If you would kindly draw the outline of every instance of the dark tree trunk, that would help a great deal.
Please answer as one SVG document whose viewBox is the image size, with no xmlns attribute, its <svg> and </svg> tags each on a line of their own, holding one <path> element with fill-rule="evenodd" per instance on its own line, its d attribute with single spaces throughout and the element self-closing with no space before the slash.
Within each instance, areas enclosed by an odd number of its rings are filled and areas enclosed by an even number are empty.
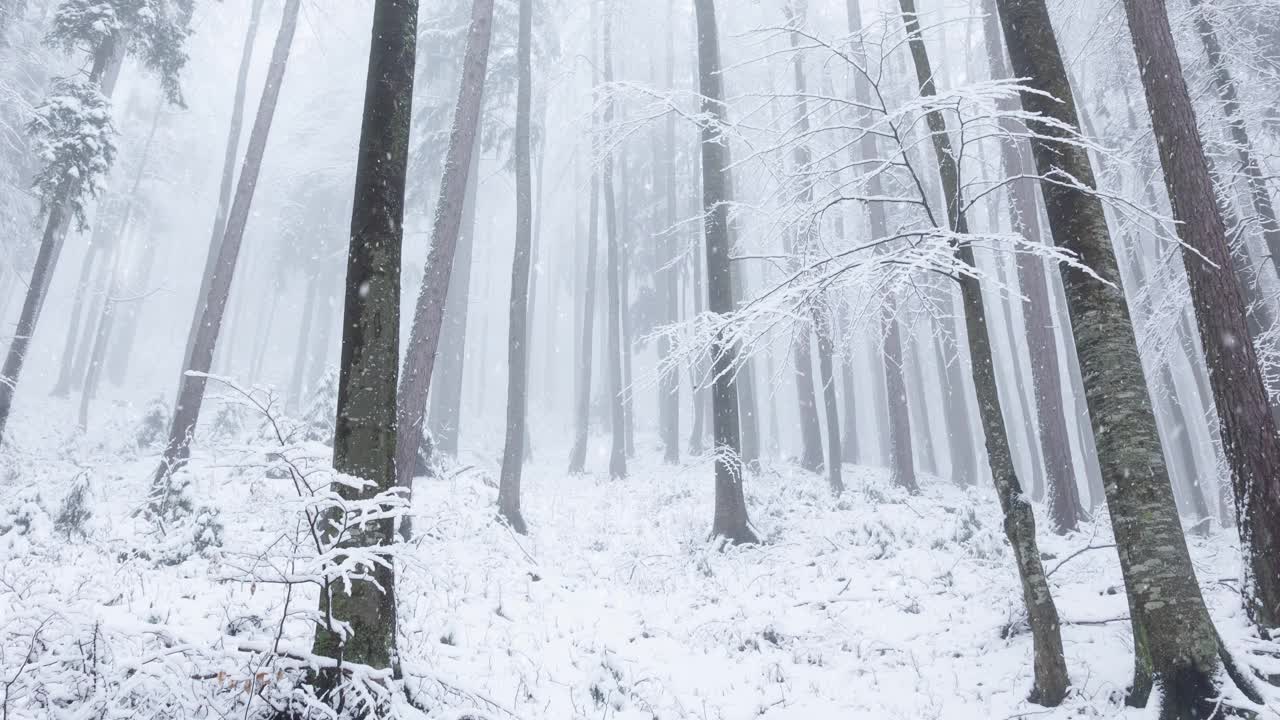
<svg viewBox="0 0 1280 720">
<path fill-rule="evenodd" d="M 20 376 L 61 251 L 71 216 L 71 199 L 80 193 L 80 178 L 67 177 L 63 179 L 54 196 L 48 200 L 45 227 L 36 257 L 21 313 L 0 374 L 0 444 L 11 412 L 13 399 Z M 97 86 L 103 95 L 110 99 L 124 58 L 126 43 L 118 34 L 109 35 L 95 50 L 88 82 Z"/>
<path fill-rule="evenodd" d="M 180 384 L 168 441 L 153 483 L 157 497 L 163 495 L 169 474 L 186 462 L 190 453 L 190 445 L 200 414 L 206 381 L 202 374 L 210 372 L 214 353 L 225 313 L 242 241 L 244 236 L 277 102 L 288 61 L 300 9 L 300 0 L 287 0 L 282 16 L 255 121 L 250 133 L 244 162 L 222 240 L 218 245 L 218 258 L 207 286 L 207 294 L 198 301 L 191 334 L 195 339 L 184 362 L 185 371 Z"/>
<path fill-rule="evenodd" d="M 608 385 L 612 436 L 609 470 L 611 479 L 621 479 L 627 477 L 626 426 L 624 394 L 630 391 L 624 384 L 622 361 L 622 316 L 620 244 L 614 187 L 613 151 L 605 150 L 601 170 L 605 210 L 607 292 L 606 313 L 607 352 L 609 379 Z M 607 86 L 613 82 L 612 59 L 612 18 L 611 6 L 607 6 L 603 18 L 603 81 Z M 604 127 L 611 126 L 614 111 L 612 97 L 606 99 L 603 114 Z"/>
<path fill-rule="evenodd" d="M 493 15 L 493 0 L 474 0 L 461 80 L 432 232 L 432 242 L 416 307 L 408 347 L 404 360 L 399 397 L 399 435 L 396 464 L 399 485 L 410 488 L 422 439 L 426 408 L 439 341 L 443 316 L 462 219 L 471 160 L 479 127 L 484 82 L 488 61 Z"/>
<path fill-rule="evenodd" d="M 1054 240 L 1059 247 L 1074 252 L 1104 283 L 1083 272 L 1062 267 L 1063 282 L 1121 566 L 1126 586 L 1135 641 L 1135 679 L 1130 701 L 1143 705 L 1158 678 L 1163 688 L 1162 718 L 1198 717 L 1204 702 L 1218 694 L 1211 680 L 1219 668 L 1219 642 L 1196 581 L 1179 520 L 1148 393 L 1139 353 L 1100 197 L 1078 187 L 1094 188 L 1095 181 L 1087 148 L 1055 140 L 1066 132 L 1042 123 L 1035 128 L 1043 136 L 1032 142 L 1038 172 L 1048 178 L 1040 184 Z M 1012 62 L 1013 75 L 1042 94 L 1024 93 L 1021 98 L 1024 111 L 1049 116 L 1071 130 L 1080 128 L 1070 83 L 1044 0 L 997 0 L 1006 45 Z M 1073 182 L 1053 182 L 1066 174 Z"/>
<path fill-rule="evenodd" d="M 734 311 L 734 294 L 730 258 L 726 179 L 730 164 L 728 146 L 721 134 L 726 115 L 723 93 L 718 33 L 713 0 L 694 0 L 696 22 L 701 110 L 710 119 L 701 126 L 702 175 L 708 310 L 721 316 Z M 743 468 L 739 452 L 740 441 L 736 381 L 732 373 L 738 349 L 719 338 L 713 347 L 712 390 L 713 410 L 712 414 L 715 449 L 715 510 L 711 534 L 733 544 L 756 544 L 759 540 L 749 526 L 743 488 Z"/>
<path fill-rule="evenodd" d="M 1225 450 L 1232 475 L 1241 544 L 1246 556 L 1245 604 L 1251 618 L 1263 629 L 1280 626 L 1280 441 L 1249 331 L 1239 281 L 1234 273 L 1222 219 L 1163 0 L 1126 0 L 1125 5 L 1179 239 L 1196 253 L 1182 252 Z M 1212 683 L 1211 674 L 1203 682 Z"/>
<path fill-rule="evenodd" d="M 886 443 L 885 454 L 894 483 L 914 493 L 919 491 L 914 462 L 911 425 L 908 405 L 903 354 L 901 324 L 897 317 L 897 298 L 891 293 L 882 299 L 881 326 L 883 340 L 882 363 L 884 388 L 885 431 L 882 436 Z M 866 61 L 859 0 L 846 0 L 847 22 L 851 36 L 855 38 L 853 58 L 865 66 Z M 871 202 L 866 204 L 873 241 L 890 236 L 884 203 Z M 861 161 L 879 157 L 876 136 L 866 132 L 861 138 L 858 150 Z M 854 84 L 854 97 L 861 106 L 870 106 L 870 90 L 866 78 L 856 77 Z M 885 196 L 880 175 L 876 174 L 871 177 L 868 190 L 872 197 Z"/>
<path fill-rule="evenodd" d="M 532 247 L 532 184 L 530 154 L 530 124 L 531 80 L 530 60 L 532 0 L 520 0 L 517 59 L 518 81 L 514 143 L 516 186 L 516 236 L 512 267 L 509 324 L 508 391 L 505 444 L 500 476 L 498 503 L 500 515 L 521 535 L 527 532 L 520 506 L 520 486 L 523 467 L 527 400 L 530 274 Z"/>
<path fill-rule="evenodd" d="M 341 484 L 333 489 L 346 500 L 365 500 L 397 486 L 397 364 L 399 360 L 400 277 L 405 188 L 415 69 L 417 0 L 378 0 L 375 5 L 348 253 L 334 447 L 334 470 L 373 482 L 360 490 Z M 374 563 L 368 579 L 326 583 L 321 592 L 318 623 L 313 650 L 316 655 L 382 669 L 396 663 L 394 568 Z M 390 545 L 396 533 L 392 518 L 382 518 L 352 529 L 344 547 L 365 548 Z M 322 695 L 333 692 L 328 702 L 336 708 L 355 701 L 340 691 L 340 667 L 321 670 L 317 679 Z"/>
<path fill-rule="evenodd" d="M 1004 517 L 1004 529 L 1014 553 L 1022 585 L 1024 602 L 1033 638 L 1034 681 L 1030 699 L 1040 705 L 1055 706 L 1062 702 L 1070 685 L 1064 657 L 1058 616 L 1041 562 L 1036 540 L 1034 515 L 1015 474 L 1000 406 L 981 288 L 974 276 L 963 276 L 960 280 L 974 381 L 992 474 Z M 945 119 L 940 110 L 932 110 L 926 118 L 931 133 L 947 208 L 947 218 L 952 231 L 962 236 L 968 233 L 961 192 L 959 172 Z M 935 94 L 934 80 L 913 0 L 899 0 L 921 95 L 927 97 Z M 955 249 L 958 260 L 972 267 L 976 266 L 971 245 L 962 244 Z"/>
<path fill-rule="evenodd" d="M 232 191 L 235 183 L 247 91 L 248 78 L 264 0 L 253 0 L 238 70 L 228 134 L 225 149 L 218 201 L 199 291 L 195 313 L 197 321 L 201 316 L 203 304 L 207 302 L 210 295 L 210 283 L 219 270 L 218 261 L 226 227 L 228 213 L 232 202 Z M 191 357 L 194 345 L 197 341 L 198 327 L 194 321 L 187 338 L 184 360 Z M 184 361 L 183 374 L 179 379 L 178 386 L 182 387 L 186 381 L 185 372 L 188 368 Z"/>
<path fill-rule="evenodd" d="M 477 190 L 479 175 L 480 146 L 472 150 L 463 211 L 463 217 L 444 314 L 441 347 L 438 360 L 438 378 L 430 395 L 428 425 L 434 440 L 433 451 L 451 457 L 457 457 L 459 445 L 463 384 L 465 376 L 466 343 L 475 229 Z"/>
</svg>

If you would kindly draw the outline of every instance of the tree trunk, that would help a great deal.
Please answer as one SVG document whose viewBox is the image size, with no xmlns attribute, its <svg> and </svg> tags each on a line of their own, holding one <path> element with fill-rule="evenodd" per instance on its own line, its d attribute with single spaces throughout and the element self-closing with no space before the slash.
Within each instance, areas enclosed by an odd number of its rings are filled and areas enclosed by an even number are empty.
<svg viewBox="0 0 1280 720">
<path fill-rule="evenodd" d="M 1058 616 L 1041 562 L 1036 540 L 1034 515 L 1015 474 L 998 397 L 991 344 L 989 339 L 981 287 L 974 277 L 967 275 L 960 279 L 973 374 L 991 469 L 1004 517 L 1004 529 L 1014 553 L 1023 587 L 1023 597 L 1033 638 L 1034 683 L 1029 700 L 1049 707 L 1062 703 L 1069 686 Z M 940 110 L 932 110 L 926 117 L 933 142 L 947 208 L 947 218 L 952 231 L 962 236 L 968 233 L 961 192 L 959 172 L 945 119 Z M 899 0 L 922 97 L 935 95 L 934 80 L 913 0 Z M 971 245 L 961 244 L 955 249 L 958 260 L 972 267 L 976 266 Z"/>
<path fill-rule="evenodd" d="M 408 348 L 404 360 L 399 397 L 399 432 L 396 467 L 400 486 L 410 488 L 423 435 L 424 420 L 443 316 L 462 219 L 471 160 L 479 127 L 484 82 L 488 61 L 493 15 L 493 0 L 474 0 L 459 92 L 432 231 L 432 244 L 415 310 Z"/>
<path fill-rule="evenodd" d="M 527 530 L 520 508 L 520 486 L 524 456 L 528 374 L 527 359 L 531 255 L 532 251 L 532 186 L 530 152 L 530 113 L 531 79 L 530 60 L 532 0 L 520 0 L 517 59 L 518 83 L 514 143 L 516 186 L 516 234 L 512 268 L 509 323 L 508 390 L 505 445 L 501 469 L 498 502 L 500 515 L 520 534 L 526 534 Z"/>
<path fill-rule="evenodd" d="M 1248 328 L 1238 276 L 1234 273 L 1224 227 L 1163 0 L 1125 0 L 1127 14 L 1178 235 L 1185 246 L 1197 252 L 1182 252 L 1225 450 L 1230 467 L 1238 515 L 1237 524 L 1246 561 L 1245 604 L 1252 620 L 1265 630 L 1280 625 L 1280 441 Z"/>
<path fill-rule="evenodd" d="M 334 470 L 372 482 L 359 490 L 343 483 L 332 488 L 346 500 L 366 500 L 397 486 L 397 364 L 399 359 L 400 277 L 405 188 L 415 72 L 417 0 L 379 0 L 375 3 L 348 253 L 334 447 Z M 312 650 L 317 655 L 381 669 L 396 663 L 394 568 L 385 564 L 373 563 L 368 578 L 346 582 L 325 581 L 319 602 L 320 617 Z M 392 544 L 395 533 L 392 518 L 377 519 L 353 529 L 343 547 L 370 548 Z M 356 701 L 341 690 L 340 668 L 326 668 L 318 673 L 319 694 L 337 708 Z M 296 13 L 297 0 L 289 7 Z"/>
<path fill-rule="evenodd" d="M 907 390 L 910 396 L 908 407 L 911 419 L 910 426 L 913 432 L 912 446 L 915 451 L 915 462 L 927 474 L 936 475 L 940 473 L 935 446 L 933 430 L 929 419 L 929 408 L 925 394 L 928 375 L 926 345 L 919 337 L 919 333 L 912 329 L 905 341 L 905 351 L 910 354 L 910 363 L 913 374 Z"/>
<path fill-rule="evenodd" d="M 1075 252 L 1081 262 L 1104 280 L 1064 266 L 1061 272 L 1081 369 L 1134 630 L 1136 664 L 1131 703 L 1144 704 L 1157 678 L 1162 686 L 1162 718 L 1197 717 L 1203 702 L 1218 695 L 1211 679 L 1219 668 L 1217 635 L 1197 585 L 1174 502 L 1132 324 L 1100 198 L 1085 189 L 1096 187 L 1087 148 L 1055 139 L 1068 137 L 1066 131 L 1042 123 L 1032 144 L 1038 172 L 1047 178 L 1041 185 L 1054 240 L 1059 247 Z M 1069 81 L 1044 0 L 997 0 L 1006 45 L 1012 62 L 1013 75 L 1038 92 L 1021 94 L 1024 111 L 1050 117 L 1073 131 L 1080 126 Z M 1074 180 L 1069 183 L 1052 181 L 1066 174 Z"/>
<path fill-rule="evenodd" d="M 46 223 L 35 261 L 21 313 L 0 374 L 0 444 L 11 412 L 13 399 L 20 376 L 62 248 L 71 215 L 71 199 L 80 193 L 80 178 L 67 177 L 63 179 L 54 197 L 48 199 Z M 111 97 L 124 58 L 127 42 L 117 33 L 106 37 L 94 51 L 88 82 L 97 86 L 105 97 Z"/>
<path fill-rule="evenodd" d="M 262 95 L 246 149 L 245 158 L 223 237 L 219 244 L 217 261 L 207 286 L 207 294 L 198 301 L 191 334 L 195 339 L 184 362 L 185 370 L 180 385 L 167 445 L 154 479 L 154 491 L 163 494 L 169 474 L 186 462 L 202 405 L 206 378 L 199 374 L 209 373 L 229 297 L 237 259 L 247 224 L 258 179 L 297 24 L 301 0 L 287 0 L 273 50 Z"/>
<path fill-rule="evenodd" d="M 727 143 L 721 134 L 726 115 L 723 93 L 718 33 L 713 0 L 694 0 L 696 22 L 701 110 L 711 120 L 701 125 L 702 175 L 708 310 L 721 316 L 733 312 L 734 298 L 729 242 L 726 177 L 729 173 L 730 161 Z M 743 469 L 739 452 L 740 443 L 737 390 L 733 372 L 738 350 L 720 337 L 713 346 L 712 418 L 715 447 L 715 510 L 711 534 L 733 544 L 753 544 L 759 541 L 749 525 L 743 490 Z"/>
<path fill-rule="evenodd" d="M 472 270 L 480 153 L 478 132 L 471 156 L 463 212 L 463 217 L 444 314 L 441 349 L 439 355 L 438 379 L 429 397 L 428 425 L 434 440 L 433 451 L 451 457 L 457 457 L 459 445 L 463 384 L 465 377 L 466 344 L 470 297 L 470 282 Z"/>
<path fill-rule="evenodd" d="M 239 144 L 242 132 L 248 79 L 264 0 L 253 0 L 237 75 L 229 129 L 225 149 L 218 201 L 196 305 L 195 315 L 198 320 L 203 312 L 202 306 L 210 296 L 209 285 L 218 271 L 218 260 L 232 200 L 232 192 L 236 176 Z M 193 348 L 197 340 L 198 326 L 193 322 L 187 338 L 184 359 L 192 357 Z M 185 373 L 188 368 L 184 361 L 183 374 L 179 379 L 178 386 L 182 387 L 186 381 Z"/>
<path fill-rule="evenodd" d="M 691 384 L 691 396 L 693 407 L 693 420 L 688 443 L 689 453 L 696 457 L 704 453 L 705 422 L 708 396 L 707 389 L 704 384 L 708 378 L 709 369 L 696 358 L 691 358 L 689 369 Z M 702 261 L 696 255 L 691 258 L 691 274 L 693 278 L 694 316 L 700 316 L 704 311 L 704 299 L 707 293 Z"/>
<path fill-rule="evenodd" d="M 977 485 L 977 459 L 973 441 L 974 433 L 970 419 L 963 368 L 963 359 L 959 349 L 959 329 L 954 317 L 954 304 L 953 293 L 939 288 L 935 302 L 943 309 L 942 328 L 934 337 L 934 347 L 944 385 L 948 441 L 951 460 L 951 481 L 960 486 Z"/>
<path fill-rule="evenodd" d="M 833 493 L 840 494 L 845 488 L 842 477 L 842 468 L 843 462 L 840 429 L 839 406 L 834 367 L 834 352 L 833 331 L 830 317 L 824 317 L 819 308 L 814 308 L 812 315 L 818 344 L 820 376 L 823 388 L 828 447 L 826 465 L 828 482 Z"/>
<path fill-rule="evenodd" d="M 624 385 L 622 361 L 622 339 L 621 316 L 623 311 L 620 284 L 621 264 L 618 226 L 614 187 L 613 151 L 605 150 L 601 170 L 605 210 L 607 290 L 606 315 L 607 351 L 609 379 L 608 387 L 611 412 L 611 434 L 612 438 L 609 470 L 611 479 L 621 479 L 627 477 L 626 426 L 624 394 L 630 391 Z M 607 5 L 603 18 L 603 81 L 607 86 L 613 82 L 612 60 L 612 13 Z M 613 102 L 611 96 L 606 98 L 603 113 L 603 125 L 608 128 L 613 120 Z"/>
</svg>

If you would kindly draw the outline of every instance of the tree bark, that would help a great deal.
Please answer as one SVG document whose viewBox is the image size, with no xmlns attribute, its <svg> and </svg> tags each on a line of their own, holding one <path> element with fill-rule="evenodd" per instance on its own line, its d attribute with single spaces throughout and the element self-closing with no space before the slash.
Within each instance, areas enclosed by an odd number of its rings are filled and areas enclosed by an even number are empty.
<svg viewBox="0 0 1280 720">
<path fill-rule="evenodd" d="M 515 532 L 525 535 L 527 531 L 520 507 L 520 489 L 526 432 L 527 382 L 528 378 L 527 359 L 531 255 L 532 251 L 532 186 L 530 151 L 530 114 L 531 80 L 530 60 L 532 0 L 520 0 L 517 55 L 518 81 L 514 143 L 516 186 L 516 234 L 512 268 L 509 322 L 508 389 L 505 445 L 501 469 L 498 502 L 499 512 Z"/>
<path fill-rule="evenodd" d="M 1087 149 L 1066 141 L 1068 132 L 1040 123 L 1032 144 L 1053 238 L 1058 247 L 1075 252 L 1082 263 L 1103 279 L 1101 283 L 1085 272 L 1062 267 L 1063 282 L 1120 561 L 1128 597 L 1135 642 L 1135 679 L 1129 701 L 1144 705 L 1155 681 L 1162 685 L 1162 718 L 1199 717 L 1205 701 L 1217 695 L 1211 679 L 1218 668 L 1219 642 L 1196 581 L 1174 502 L 1133 328 L 1100 198 L 1084 188 L 1097 187 Z M 1014 75 L 1038 92 L 1021 94 L 1023 110 L 1050 117 L 1072 130 L 1080 127 L 1071 87 L 1044 0 L 996 0 Z"/>
<path fill-rule="evenodd" d="M 63 180 L 53 198 L 49 199 L 45 227 L 39 247 L 21 313 L 0 374 L 0 443 L 3 443 L 5 428 L 11 412 L 13 399 L 30 343 L 33 337 L 63 245 L 71 215 L 71 199 L 80 193 L 80 179 L 69 177 Z M 88 82 L 97 86 L 105 97 L 111 97 L 124 58 L 127 42 L 117 33 L 109 36 L 95 49 Z"/>
<path fill-rule="evenodd" d="M 443 316 L 462 219 L 471 160 L 478 130 L 493 20 L 493 0 L 474 0 L 461 80 L 432 232 L 432 244 L 416 306 L 408 347 L 404 360 L 398 404 L 399 432 L 396 467 L 400 487 L 411 487 L 418 452 L 421 445 L 426 408 L 439 341 Z"/>
<path fill-rule="evenodd" d="M 1014 553 L 1022 584 L 1023 596 L 1033 640 L 1034 681 L 1030 700 L 1048 707 L 1062 703 L 1070 684 L 1065 663 L 1058 616 L 1041 562 L 1036 540 L 1034 515 L 1015 473 L 999 401 L 991 345 L 988 332 L 981 288 L 975 277 L 966 275 L 960 279 L 972 367 L 991 470 L 1004 517 L 1004 529 Z M 953 152 L 946 121 L 941 110 L 927 112 L 926 120 L 932 137 L 946 204 L 948 222 L 953 232 L 961 236 L 968 233 L 960 184 L 960 170 Z M 913 0 L 899 0 L 921 95 L 925 97 L 935 95 L 934 79 Z M 976 267 L 972 246 L 961 244 L 956 249 L 958 261 Z"/>
<path fill-rule="evenodd" d="M 365 500 L 397 486 L 397 364 L 399 359 L 400 275 L 404 206 L 416 52 L 417 0 L 377 0 L 374 12 L 348 254 L 333 462 L 335 471 L 373 482 L 361 489 L 339 484 L 333 489 L 346 500 Z M 396 658 L 394 568 L 374 563 L 369 578 L 344 582 L 327 581 L 322 589 L 313 652 L 324 657 L 381 668 L 391 667 Z M 353 529 L 343 547 L 362 548 L 384 546 L 394 542 L 395 529 L 391 518 L 382 518 Z M 337 708 L 349 701 L 341 690 L 340 671 L 331 668 L 318 672 L 319 694 Z"/>
<path fill-rule="evenodd" d="M 708 119 L 701 126 L 702 175 L 708 310 L 721 316 L 733 312 L 734 298 L 729 239 L 726 178 L 730 163 L 727 143 L 721 134 L 726 115 L 723 93 L 718 33 L 713 0 L 693 0 L 696 18 L 699 83 L 702 111 Z M 749 525 L 743 490 L 743 468 L 739 452 L 740 441 L 737 390 L 733 372 L 738 349 L 718 337 L 712 349 L 713 357 L 712 417 L 715 448 L 715 508 L 711 535 L 733 544 L 754 544 L 759 540 Z"/>
<path fill-rule="evenodd" d="M 1178 235 L 1186 247 L 1197 252 L 1182 252 L 1220 424 L 1220 431 L 1231 472 L 1238 517 L 1237 524 L 1246 561 L 1245 604 L 1252 620 L 1265 630 L 1280 625 L 1280 441 L 1248 327 L 1238 276 L 1232 271 L 1232 258 L 1189 94 L 1186 87 L 1163 0 L 1126 0 L 1125 6 Z"/>
<path fill-rule="evenodd" d="M 217 261 L 207 286 L 207 293 L 198 303 L 190 334 L 195 338 L 184 361 L 185 371 L 180 384 L 167 445 L 153 481 L 153 490 L 161 494 L 171 473 L 186 462 L 190 453 L 190 445 L 201 411 L 206 380 L 201 374 L 209 372 L 225 313 L 241 245 L 247 224 L 277 103 L 288 62 L 301 4 L 299 0 L 287 0 L 273 50 L 262 95 L 246 149 L 244 162 L 222 240 L 219 244 Z"/>
</svg>

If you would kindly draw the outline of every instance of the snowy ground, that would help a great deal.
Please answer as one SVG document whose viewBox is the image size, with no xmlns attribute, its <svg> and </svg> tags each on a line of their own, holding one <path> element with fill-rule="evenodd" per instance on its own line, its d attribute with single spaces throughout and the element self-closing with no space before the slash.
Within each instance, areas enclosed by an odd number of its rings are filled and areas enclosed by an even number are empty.
<svg viewBox="0 0 1280 720">
<path fill-rule="evenodd" d="M 1064 707 L 1049 711 L 1023 701 L 1030 686 L 1030 640 L 1021 621 L 1018 587 L 991 490 L 961 490 L 935 478 L 914 498 L 892 488 L 880 470 L 847 467 L 848 493 L 833 500 L 822 479 L 784 467 L 768 469 L 748 480 L 748 504 L 765 545 L 719 552 L 706 542 L 712 502 L 709 463 L 664 467 L 651 447 L 643 447 L 627 481 L 564 475 L 565 451 L 544 440 L 524 477 L 524 499 L 531 535 L 519 538 L 494 520 L 496 453 L 468 457 L 443 480 L 419 482 L 414 500 L 416 542 L 399 570 L 401 651 L 411 690 L 434 717 L 748 720 L 1146 717 L 1120 703 L 1133 664 L 1126 609 L 1113 549 L 1085 551 L 1052 572 L 1075 693 Z M 0 689 L 10 717 L 207 717 L 244 712 L 244 681 L 271 682 L 262 659 L 246 651 L 272 645 L 306 651 L 314 594 L 263 581 L 262 564 L 288 542 L 290 488 L 268 477 L 260 454 L 245 448 L 244 438 L 196 455 L 192 496 L 221 510 L 223 548 L 167 566 L 131 553 L 154 542 L 148 524 L 130 515 L 143 504 L 155 453 L 130 450 L 140 410 L 121 410 L 93 439 L 47 418 L 22 425 L 0 492 L 0 585 Z M 1192 540 L 1199 575 L 1227 645 L 1270 672 L 1249 637 L 1235 594 L 1238 560 L 1229 532 Z M 59 533 L 53 521 L 77 477 L 86 478 L 95 511 L 84 537 Z M 1111 543 L 1104 521 L 1068 537 L 1041 534 L 1048 569 L 1084 547 Z M 15 494 L 19 486 L 37 486 L 40 499 Z"/>
</svg>

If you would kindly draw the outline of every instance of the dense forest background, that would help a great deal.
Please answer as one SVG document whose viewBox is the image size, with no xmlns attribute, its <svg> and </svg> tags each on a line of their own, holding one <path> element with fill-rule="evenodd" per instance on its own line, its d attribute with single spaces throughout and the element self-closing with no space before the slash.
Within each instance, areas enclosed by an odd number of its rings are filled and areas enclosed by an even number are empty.
<svg viewBox="0 0 1280 720">
<path fill-rule="evenodd" d="M 214 717 L 687 718 L 1280 717 L 1280 235 L 1274 169 L 1280 161 L 1280 3 L 1273 0 L 664 0 L 220 0 L 0 0 L 0 599 L 0 718 Z"/>
</svg>

